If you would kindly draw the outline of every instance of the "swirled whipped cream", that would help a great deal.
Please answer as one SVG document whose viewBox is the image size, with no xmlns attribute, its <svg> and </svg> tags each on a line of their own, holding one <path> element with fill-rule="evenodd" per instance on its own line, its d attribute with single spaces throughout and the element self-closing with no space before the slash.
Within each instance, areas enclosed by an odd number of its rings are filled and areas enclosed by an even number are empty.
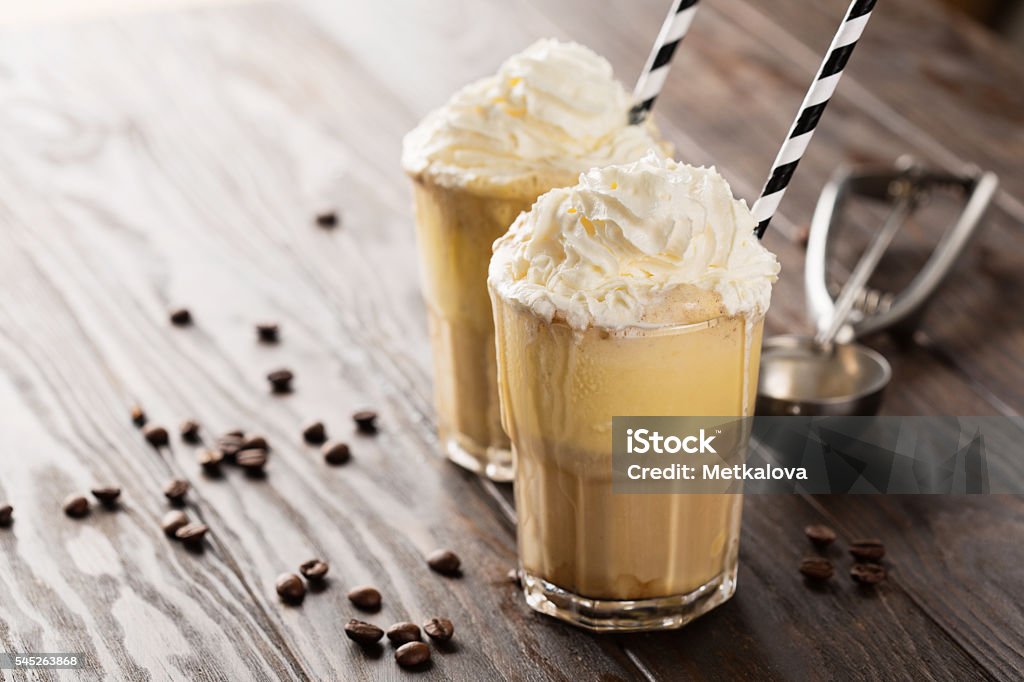
<svg viewBox="0 0 1024 682">
<path fill-rule="evenodd" d="M 446 105 L 428 115 L 403 141 L 403 168 L 412 175 L 426 174 L 442 184 L 491 186 L 512 183 L 540 175 L 538 185 L 545 189 L 574 183 L 578 174 L 592 167 L 635 160 L 649 149 L 660 145 L 652 125 L 628 125 L 629 96 L 614 76 L 609 62 L 582 45 L 544 38 L 503 63 L 497 74 L 475 82 L 458 91 Z"/>
<path fill-rule="evenodd" d="M 697 168 L 650 154 L 633 163 L 594 169 L 580 175 L 578 185 L 552 190 L 540 197 L 530 211 L 520 215 L 505 235 L 496 241 L 489 269 L 489 285 L 505 300 L 521 304 L 548 321 L 558 317 L 579 330 L 592 326 L 611 328 L 642 325 L 653 320 L 664 322 L 664 304 L 677 305 L 689 298 L 712 298 L 722 314 L 760 316 L 768 310 L 772 286 L 780 269 L 776 258 L 754 236 L 755 222 L 745 202 L 735 199 L 727 182 L 714 168 Z"/>
</svg>

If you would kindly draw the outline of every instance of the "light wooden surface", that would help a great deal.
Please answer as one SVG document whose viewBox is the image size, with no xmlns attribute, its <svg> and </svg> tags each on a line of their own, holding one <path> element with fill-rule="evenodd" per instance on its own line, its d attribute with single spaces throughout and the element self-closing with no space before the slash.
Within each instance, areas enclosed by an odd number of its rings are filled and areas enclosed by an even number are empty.
<svg viewBox="0 0 1024 682">
<path fill-rule="evenodd" d="M 433 432 L 428 349 L 417 278 L 408 189 L 398 166 L 401 135 L 462 83 L 493 71 L 503 58 L 543 35 L 577 39 L 608 55 L 623 80 L 632 80 L 660 23 L 664 3 L 562 1 L 347 3 L 311 0 L 300 6 L 263 2 L 4 32 L 0 41 L 0 436 L 0 499 L 15 505 L 15 524 L 0 531 L 0 651 L 82 651 L 95 666 L 85 679 L 390 679 L 403 676 L 387 649 L 368 657 L 344 638 L 348 587 L 369 581 L 382 589 L 386 604 L 374 623 L 448 615 L 456 624 L 456 646 L 420 675 L 435 679 L 1016 678 L 1024 665 L 1023 503 L 1017 498 L 747 498 L 738 595 L 731 603 L 679 632 L 625 637 L 594 637 L 531 613 L 504 577 L 515 556 L 510 490 L 479 481 L 441 459 Z M 1024 314 L 1014 302 L 1024 299 L 1024 94 L 1024 70 L 986 34 L 914 0 L 882 2 L 767 238 L 785 267 L 767 324 L 773 332 L 805 328 L 799 235 L 825 178 L 841 160 L 890 161 L 906 151 L 951 170 L 969 161 L 999 172 L 1004 185 L 985 231 L 911 340 L 874 340 L 892 359 L 897 376 L 885 406 L 890 414 L 1017 414 L 1024 403 Z M 715 0 L 702 9 L 658 106 L 659 119 L 683 159 L 718 165 L 741 196 L 753 197 L 846 2 Z M 205 478 L 182 442 L 154 453 L 127 418 L 134 400 L 169 429 L 187 417 L 201 420 L 207 436 L 237 427 L 263 432 L 274 447 L 266 479 Z M 878 536 L 890 546 L 892 578 L 872 595 L 841 579 L 823 593 L 805 589 L 794 569 L 806 546 L 800 528 L 815 521 L 831 523 L 845 536 Z M 213 529 L 205 552 L 193 554 L 159 534 L 163 484 L 174 475 L 193 482 L 188 511 Z M 272 590 L 275 576 L 316 555 L 332 563 L 330 584 L 299 607 L 282 606 Z M 107 481 L 124 487 L 123 509 L 71 521 L 59 511 L 64 495 Z M 299 437 L 300 424 L 317 417 L 354 447 L 350 465 L 330 469 Z M 422 555 L 447 545 L 464 557 L 465 576 L 449 581 L 426 570 Z M 354 436 L 348 414 L 367 404 L 381 411 L 382 432 L 375 438 Z M 297 372 L 294 395 L 269 396 L 263 374 L 281 365 Z M 256 344 L 252 323 L 265 318 L 282 323 L 280 346 Z M 312 226 L 311 215 L 326 206 L 340 209 L 344 225 L 329 233 Z M 192 309 L 195 327 L 171 328 L 165 313 L 174 304 Z"/>
</svg>

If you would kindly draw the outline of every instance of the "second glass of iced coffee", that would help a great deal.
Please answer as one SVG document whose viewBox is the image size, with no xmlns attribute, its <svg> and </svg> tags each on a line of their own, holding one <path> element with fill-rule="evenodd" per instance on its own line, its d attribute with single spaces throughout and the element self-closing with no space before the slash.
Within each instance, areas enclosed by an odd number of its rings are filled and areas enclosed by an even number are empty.
<svg viewBox="0 0 1024 682">
<path fill-rule="evenodd" d="M 580 173 L 594 166 L 637 160 L 652 146 L 659 146 L 652 125 L 628 126 L 629 96 L 615 79 L 607 61 L 579 44 L 542 40 L 504 62 L 497 74 L 464 87 L 443 107 L 427 116 L 403 141 L 403 167 L 413 180 L 418 243 L 434 363 L 435 399 L 440 439 L 450 460 L 496 480 L 511 480 L 512 464 L 508 439 L 500 423 L 495 364 L 493 319 L 486 283 L 492 243 L 506 231 L 516 217 L 546 191 L 575 183 Z"/>
<path fill-rule="evenodd" d="M 537 610 L 593 630 L 620 631 L 677 628 L 729 599 L 735 588 L 742 497 L 723 494 L 630 494 L 612 491 L 612 416 L 748 416 L 754 402 L 762 323 L 778 268 L 777 260 L 755 239 L 753 217 L 714 169 L 694 168 L 651 155 L 635 163 L 592 170 L 576 186 L 547 192 L 496 244 L 488 278 L 496 320 L 498 365 L 503 417 L 517 460 L 515 483 L 520 569 L 527 601 Z"/>
</svg>

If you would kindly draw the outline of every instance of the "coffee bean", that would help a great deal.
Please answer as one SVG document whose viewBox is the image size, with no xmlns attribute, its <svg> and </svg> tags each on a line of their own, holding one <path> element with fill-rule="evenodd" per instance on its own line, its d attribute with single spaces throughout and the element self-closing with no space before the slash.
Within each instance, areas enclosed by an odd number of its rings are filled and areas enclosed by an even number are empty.
<svg viewBox="0 0 1024 682">
<path fill-rule="evenodd" d="M 186 545 L 192 548 L 198 548 L 202 543 L 203 539 L 209 530 L 208 526 L 202 523 L 190 523 L 178 529 L 175 533 L 175 537 Z"/>
<path fill-rule="evenodd" d="M 73 518 L 80 518 L 86 516 L 90 511 L 90 505 L 88 499 L 83 496 L 73 494 L 64 499 L 63 505 L 63 509 L 66 515 Z"/>
<path fill-rule="evenodd" d="M 338 223 L 338 216 L 336 212 L 332 211 L 325 211 L 318 213 L 315 217 L 315 221 L 318 226 L 328 228 L 335 227 Z"/>
<path fill-rule="evenodd" d="M 814 525 L 809 525 L 804 528 L 805 534 L 810 541 L 817 546 L 821 547 L 825 547 L 832 544 L 836 538 L 836 533 L 830 527 L 819 524 Z"/>
<path fill-rule="evenodd" d="M 278 595 L 285 601 L 291 603 L 298 603 L 303 600 L 306 592 L 305 584 L 299 576 L 292 573 L 284 573 L 278 577 L 275 584 Z"/>
<path fill-rule="evenodd" d="M 117 487 L 107 487 L 93 488 L 91 491 L 92 495 L 102 504 L 108 507 L 111 507 L 115 505 L 121 493 L 121 489 Z"/>
<path fill-rule="evenodd" d="M 185 326 L 192 323 L 192 317 L 190 311 L 185 308 L 178 308 L 171 311 L 169 315 L 169 318 L 172 324 L 176 326 Z"/>
<path fill-rule="evenodd" d="M 278 394 L 291 392 L 293 386 L 291 386 L 294 375 L 289 369 L 280 369 L 268 373 L 267 378 L 271 385 L 272 392 Z"/>
<path fill-rule="evenodd" d="M 356 425 L 359 432 L 366 434 L 373 434 L 377 432 L 377 428 L 376 421 L 378 417 L 377 412 L 370 410 L 362 410 L 354 413 L 352 417 Z"/>
<path fill-rule="evenodd" d="M 461 562 L 458 556 L 450 550 L 444 549 L 438 549 L 427 556 L 427 562 L 430 568 L 439 573 L 449 576 L 457 575 L 460 570 Z"/>
<path fill-rule="evenodd" d="M 354 619 L 350 619 L 344 627 L 346 635 L 352 640 L 363 646 L 371 645 L 381 640 L 384 635 L 384 631 L 378 626 L 362 621 Z"/>
<path fill-rule="evenodd" d="M 328 443 L 323 446 L 322 451 L 325 460 L 328 464 L 335 465 L 340 465 L 348 462 L 351 456 L 350 447 L 345 443 L 336 441 Z"/>
<path fill-rule="evenodd" d="M 131 407 L 131 421 L 138 427 L 143 427 L 147 421 L 147 417 L 140 405 L 136 404 Z"/>
<path fill-rule="evenodd" d="M 307 443 L 314 444 L 321 444 L 326 440 L 327 436 L 325 425 L 320 421 L 316 421 L 304 426 L 302 433 L 303 438 Z"/>
<path fill-rule="evenodd" d="M 0 527 L 7 527 L 11 525 L 13 521 L 13 507 L 9 504 L 0 505 Z"/>
<path fill-rule="evenodd" d="M 237 454 L 241 449 L 243 440 L 243 436 L 234 432 L 230 432 L 217 439 L 216 444 L 217 448 L 222 454 L 224 459 L 229 462 L 234 462 Z"/>
<path fill-rule="evenodd" d="M 399 647 L 395 653 L 395 658 L 399 665 L 403 667 L 413 667 L 421 665 L 430 660 L 431 654 L 429 646 L 425 643 L 416 641 L 417 642 L 410 642 Z"/>
<path fill-rule="evenodd" d="M 880 583 L 886 579 L 887 575 L 886 569 L 882 566 L 876 563 L 854 563 L 850 570 L 850 574 L 852 579 L 860 584 L 873 585 Z"/>
<path fill-rule="evenodd" d="M 876 539 L 861 539 L 851 542 L 849 549 L 850 554 L 856 559 L 863 561 L 877 561 L 883 558 L 885 554 L 885 548 L 881 541 Z"/>
<path fill-rule="evenodd" d="M 350 590 L 347 594 L 348 599 L 358 608 L 365 611 L 375 611 L 380 608 L 382 601 L 382 597 L 380 592 L 375 587 L 366 585 L 357 587 Z"/>
<path fill-rule="evenodd" d="M 189 482 L 183 479 L 173 479 L 165 485 L 163 490 L 165 497 L 173 503 L 180 504 L 184 501 L 184 498 L 189 490 L 190 486 Z"/>
<path fill-rule="evenodd" d="M 235 460 L 237 465 L 245 470 L 246 473 L 252 476 L 258 476 L 263 473 L 267 463 L 267 453 L 263 450 L 255 449 L 253 450 L 243 450 L 238 453 Z"/>
<path fill-rule="evenodd" d="M 169 436 L 167 431 L 164 427 L 156 425 L 148 425 L 143 428 L 143 435 L 150 445 L 157 448 L 168 445 L 169 441 Z"/>
<path fill-rule="evenodd" d="M 389 640 L 398 647 L 406 643 L 416 641 L 420 641 L 421 637 L 419 625 L 411 622 L 400 622 L 394 624 L 386 630 L 386 634 Z"/>
<path fill-rule="evenodd" d="M 214 475 L 220 473 L 220 468 L 224 458 L 224 454 L 220 450 L 202 449 L 197 453 L 197 460 L 207 474 Z"/>
<path fill-rule="evenodd" d="M 161 527 L 165 534 L 172 538 L 176 538 L 177 531 L 185 527 L 190 523 L 188 515 L 184 511 L 178 510 L 173 510 L 164 515 L 161 521 Z"/>
<path fill-rule="evenodd" d="M 449 619 L 443 618 L 432 618 L 423 624 L 423 629 L 430 638 L 437 641 L 445 642 L 451 639 L 454 633 L 454 628 L 453 624 Z"/>
<path fill-rule="evenodd" d="M 195 420 L 186 420 L 180 424 L 180 434 L 183 440 L 189 443 L 197 444 L 200 440 L 200 426 Z"/>
<path fill-rule="evenodd" d="M 264 322 L 262 323 L 257 323 L 256 326 L 257 335 L 259 340 L 264 343 L 277 343 L 279 339 L 279 327 L 276 323 L 268 322 Z"/>
<path fill-rule="evenodd" d="M 822 557 L 807 557 L 801 560 L 799 568 L 800 572 L 806 577 L 812 580 L 819 581 L 829 580 L 834 575 L 834 567 L 830 559 Z"/>
<path fill-rule="evenodd" d="M 262 436 L 253 434 L 254 435 L 246 435 L 242 441 L 241 450 L 248 450 L 255 449 L 269 451 L 270 448 L 266 439 Z"/>
<path fill-rule="evenodd" d="M 319 559 L 310 559 L 300 565 L 299 569 L 301 574 L 309 581 L 318 581 L 323 580 L 329 570 L 329 565 L 325 562 Z"/>
</svg>

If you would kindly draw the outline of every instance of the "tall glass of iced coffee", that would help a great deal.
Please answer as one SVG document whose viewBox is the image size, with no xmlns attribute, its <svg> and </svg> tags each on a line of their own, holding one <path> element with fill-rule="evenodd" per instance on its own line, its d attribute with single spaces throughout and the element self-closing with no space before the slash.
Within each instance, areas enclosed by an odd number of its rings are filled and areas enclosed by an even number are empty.
<svg viewBox="0 0 1024 682">
<path fill-rule="evenodd" d="M 418 242 L 434 362 L 435 397 L 440 438 L 449 457 L 461 465 L 497 480 L 510 480 L 513 473 L 508 439 L 501 427 L 495 369 L 493 318 L 486 283 L 492 243 L 505 232 L 519 213 L 528 209 L 542 192 L 575 183 L 580 173 L 594 166 L 637 160 L 650 147 L 659 145 L 652 125 L 627 126 L 628 94 L 614 78 L 608 62 L 581 45 L 542 40 L 504 62 L 497 74 L 464 87 L 442 108 L 428 115 L 404 140 L 403 167 L 413 180 Z"/>
<path fill-rule="evenodd" d="M 589 171 L 576 186 L 548 192 L 495 245 L 488 278 L 495 313 L 502 414 L 516 458 L 515 486 L 520 567 L 527 600 L 537 610 L 595 630 L 644 630 L 678 627 L 729 599 L 735 588 L 742 496 L 721 494 L 629 494 L 612 492 L 612 416 L 748 416 L 754 404 L 762 322 L 778 270 L 777 260 L 755 239 L 753 217 L 714 169 L 695 168 L 650 155 L 638 162 Z"/>
</svg>

